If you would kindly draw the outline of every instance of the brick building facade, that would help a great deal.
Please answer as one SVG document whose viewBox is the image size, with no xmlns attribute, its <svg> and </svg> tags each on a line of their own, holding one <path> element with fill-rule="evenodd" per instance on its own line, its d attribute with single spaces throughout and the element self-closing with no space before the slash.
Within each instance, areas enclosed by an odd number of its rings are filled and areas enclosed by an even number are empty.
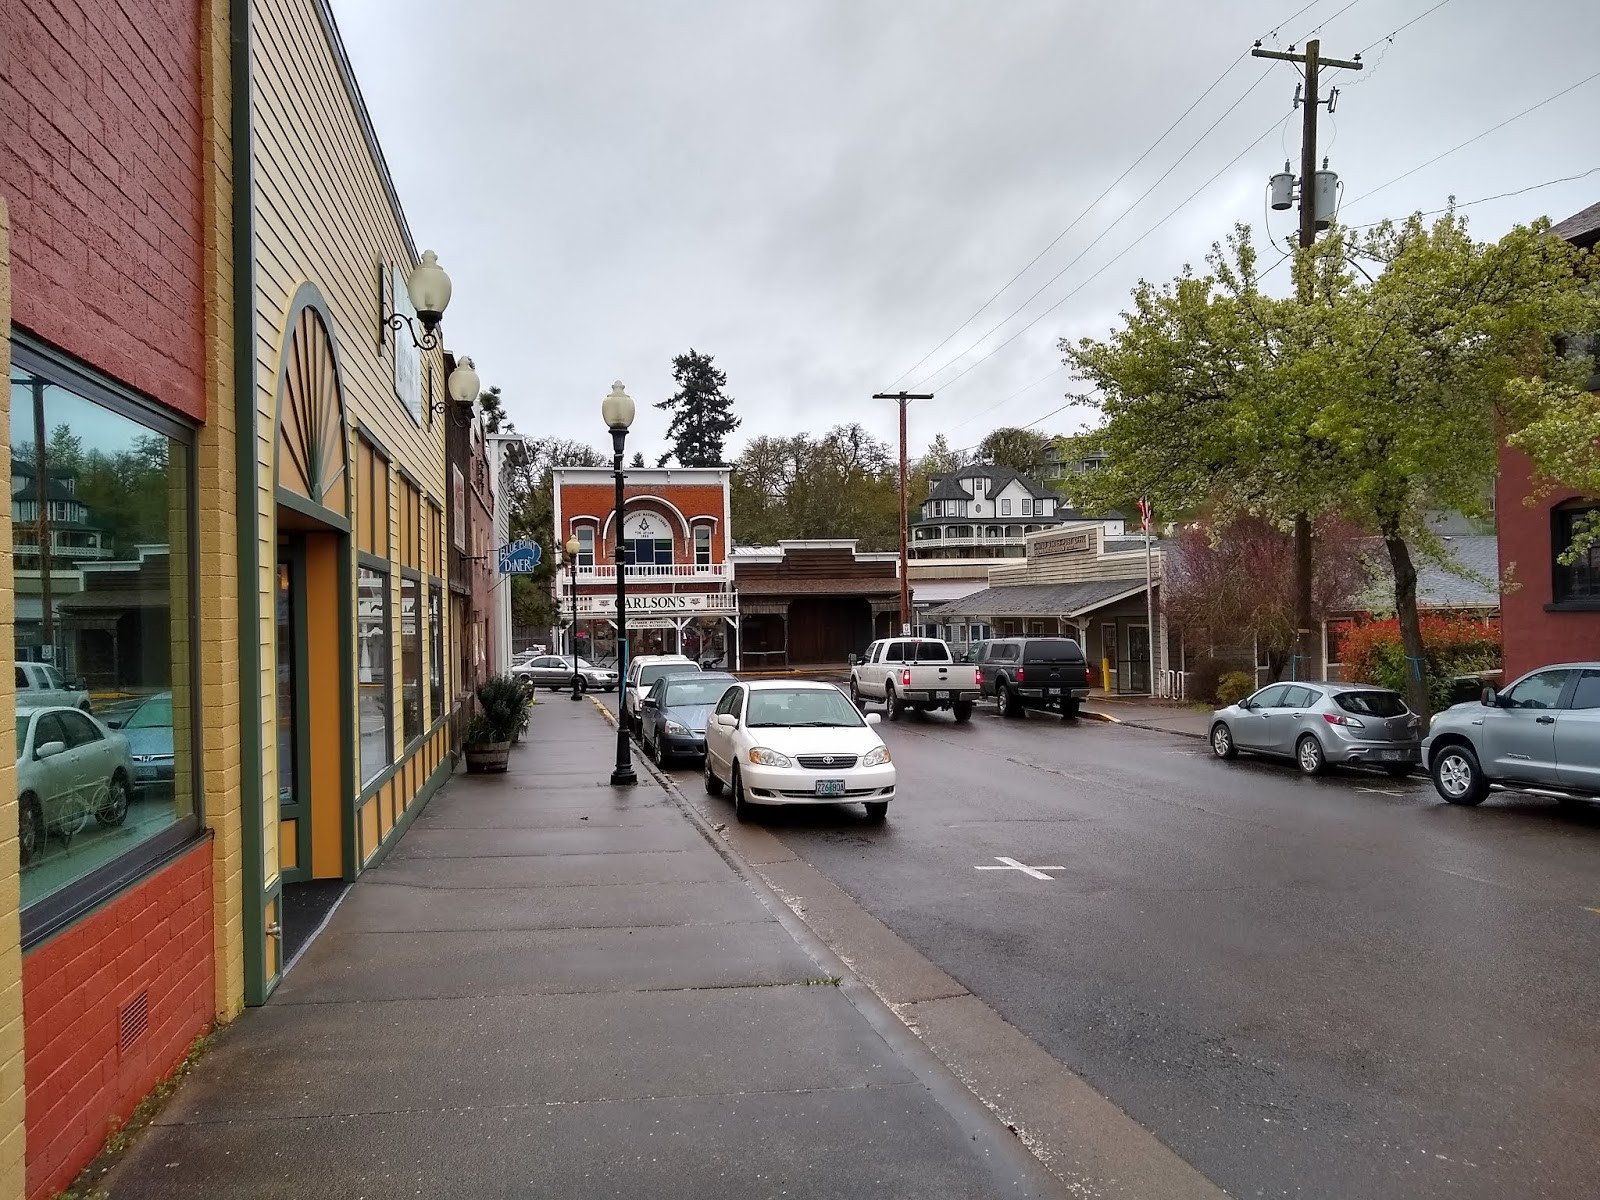
<svg viewBox="0 0 1600 1200">
<path fill-rule="evenodd" d="M 616 528 L 614 479 L 608 468 L 558 467 L 554 473 L 554 530 L 558 546 L 578 538 L 576 577 L 577 624 L 574 631 L 572 593 L 566 569 L 556 573 L 556 597 L 565 653 L 570 653 L 575 639 L 580 656 L 607 662 L 617 657 L 615 630 L 616 547 L 619 535 L 624 549 L 630 653 L 683 653 L 700 660 L 719 660 L 726 666 L 736 665 L 738 604 L 729 557 L 731 507 L 728 468 L 633 469 L 627 472 L 622 530 Z"/>
</svg>

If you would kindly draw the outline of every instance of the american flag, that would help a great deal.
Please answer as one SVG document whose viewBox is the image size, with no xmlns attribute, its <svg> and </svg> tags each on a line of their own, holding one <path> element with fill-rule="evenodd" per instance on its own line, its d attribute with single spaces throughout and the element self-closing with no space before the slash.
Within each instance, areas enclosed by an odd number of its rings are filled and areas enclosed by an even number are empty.
<svg viewBox="0 0 1600 1200">
<path fill-rule="evenodd" d="M 1151 528 L 1151 515 L 1152 511 L 1151 506 L 1147 498 L 1141 498 L 1137 502 L 1139 511 L 1141 518 L 1141 530 L 1145 532 L 1149 532 Z"/>
</svg>

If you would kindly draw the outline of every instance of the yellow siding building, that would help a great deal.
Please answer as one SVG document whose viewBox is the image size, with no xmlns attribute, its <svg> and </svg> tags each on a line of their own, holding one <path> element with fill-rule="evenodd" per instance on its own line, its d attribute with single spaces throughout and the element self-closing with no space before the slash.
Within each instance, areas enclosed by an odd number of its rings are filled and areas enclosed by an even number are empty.
<svg viewBox="0 0 1600 1200">
<path fill-rule="evenodd" d="M 275 986 L 293 949 L 312 931 L 294 926 L 301 907 L 284 899 L 299 886 L 351 879 L 384 852 L 418 805 L 448 774 L 444 509 L 446 499 L 443 359 L 439 349 L 418 350 L 420 324 L 392 326 L 389 316 L 410 314 L 404 281 L 420 260 L 325 0 L 251 0 L 248 145 L 236 160 L 249 171 L 238 196 L 252 259 L 247 308 L 241 303 L 240 391 L 255 401 L 239 428 L 241 621 L 244 637 L 241 946 L 246 1002 L 259 1003 Z"/>
</svg>

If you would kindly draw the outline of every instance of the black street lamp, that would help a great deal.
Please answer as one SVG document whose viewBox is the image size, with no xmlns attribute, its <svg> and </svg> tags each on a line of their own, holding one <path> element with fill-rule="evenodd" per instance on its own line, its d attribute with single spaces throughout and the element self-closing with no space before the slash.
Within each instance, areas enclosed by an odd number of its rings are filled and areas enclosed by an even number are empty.
<svg viewBox="0 0 1600 1200">
<path fill-rule="evenodd" d="M 576 537 L 571 537 L 564 546 L 569 574 L 569 589 L 571 600 L 572 623 L 570 636 L 573 662 L 573 670 L 570 700 L 580 701 L 581 681 L 579 665 L 577 636 L 578 629 L 576 581 L 577 558 L 581 545 Z"/>
<path fill-rule="evenodd" d="M 614 540 L 614 559 L 616 571 L 616 622 L 619 671 L 625 671 L 627 642 L 625 564 L 623 537 L 624 505 L 624 448 L 626 436 L 635 414 L 635 404 L 625 391 L 622 382 L 616 381 L 602 404 L 602 415 L 611 433 L 614 451 L 613 468 L 615 485 Z M 625 719 L 626 703 L 625 673 L 619 682 L 618 698 L 616 763 L 609 782 L 616 786 L 632 786 L 638 782 L 631 763 L 631 747 Z"/>
</svg>

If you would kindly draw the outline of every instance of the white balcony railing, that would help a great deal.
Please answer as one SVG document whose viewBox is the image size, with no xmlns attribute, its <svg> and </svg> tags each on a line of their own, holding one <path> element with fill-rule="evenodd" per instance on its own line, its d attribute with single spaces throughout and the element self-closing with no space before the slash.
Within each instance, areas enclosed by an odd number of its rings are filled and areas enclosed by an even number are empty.
<svg viewBox="0 0 1600 1200">
<path fill-rule="evenodd" d="M 721 581 L 731 576 L 730 564 L 718 563 L 699 565 L 688 563 L 669 564 L 634 564 L 625 567 L 625 579 L 630 580 L 703 581 Z M 579 585 L 615 582 L 617 568 L 613 562 L 586 567 L 578 566 L 576 574 Z"/>
</svg>

